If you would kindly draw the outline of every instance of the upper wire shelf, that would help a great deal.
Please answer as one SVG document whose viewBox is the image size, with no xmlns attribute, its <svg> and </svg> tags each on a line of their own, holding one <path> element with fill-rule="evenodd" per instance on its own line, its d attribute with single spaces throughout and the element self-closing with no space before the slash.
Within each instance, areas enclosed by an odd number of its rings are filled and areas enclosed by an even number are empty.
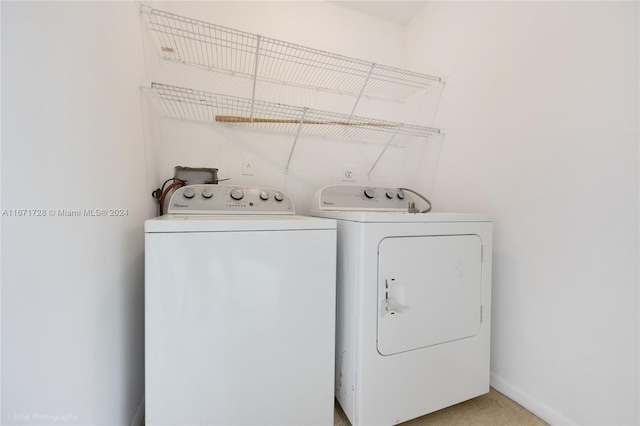
<svg viewBox="0 0 640 426">
<path fill-rule="evenodd" d="M 442 78 L 369 62 L 233 29 L 143 6 L 141 11 L 146 12 L 148 25 L 156 36 L 162 56 L 167 59 L 227 72 L 253 79 L 255 96 L 255 80 L 278 82 L 355 96 L 376 99 L 403 101 L 424 90 L 442 83 Z"/>
<path fill-rule="evenodd" d="M 170 117 L 213 124 L 215 122 L 236 127 L 296 135 L 314 136 L 330 139 L 338 139 L 366 142 L 390 143 L 396 136 L 404 136 L 412 138 L 430 138 L 441 133 L 440 129 L 318 110 L 219 94 L 153 82 L 151 86 L 154 95 L 159 101 L 165 114 Z"/>
</svg>

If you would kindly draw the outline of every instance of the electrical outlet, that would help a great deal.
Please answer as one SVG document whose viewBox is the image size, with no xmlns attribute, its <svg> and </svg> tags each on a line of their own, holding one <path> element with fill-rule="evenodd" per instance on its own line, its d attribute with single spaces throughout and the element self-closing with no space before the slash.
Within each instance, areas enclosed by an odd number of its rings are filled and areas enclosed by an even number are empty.
<svg viewBox="0 0 640 426">
<path fill-rule="evenodd" d="M 255 158 L 253 157 L 243 157 L 242 164 L 242 175 L 250 176 L 254 176 L 256 171 L 256 167 Z"/>
</svg>

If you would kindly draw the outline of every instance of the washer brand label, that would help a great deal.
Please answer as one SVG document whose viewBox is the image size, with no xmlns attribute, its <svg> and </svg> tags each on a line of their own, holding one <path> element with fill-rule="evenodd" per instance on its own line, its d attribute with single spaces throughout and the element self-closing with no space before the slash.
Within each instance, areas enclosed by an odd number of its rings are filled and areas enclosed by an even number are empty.
<svg viewBox="0 0 640 426">
<path fill-rule="evenodd" d="M 323 201 L 322 204 L 325 205 L 333 205 L 336 203 L 325 201 Z"/>
<path fill-rule="evenodd" d="M 178 208 L 188 208 L 188 205 L 176 203 L 175 204 L 174 202 L 173 207 Z"/>
</svg>

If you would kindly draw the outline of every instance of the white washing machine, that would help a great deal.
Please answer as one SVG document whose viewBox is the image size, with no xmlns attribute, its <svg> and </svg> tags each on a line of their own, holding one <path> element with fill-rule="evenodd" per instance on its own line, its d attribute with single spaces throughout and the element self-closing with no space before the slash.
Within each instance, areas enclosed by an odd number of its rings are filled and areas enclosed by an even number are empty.
<svg viewBox="0 0 640 426">
<path fill-rule="evenodd" d="M 333 423 L 334 389 L 336 222 L 332 220 L 297 216 L 290 198 L 282 192 L 261 188 L 215 185 L 193 185 L 179 188 L 170 199 L 169 214 L 145 221 L 145 397 L 146 425 L 329 425 Z"/>
<path fill-rule="evenodd" d="M 338 220 L 336 371 L 335 396 L 353 425 L 390 425 L 403 422 L 489 392 L 491 286 L 492 221 L 486 216 L 474 214 L 408 213 L 409 202 L 418 205 L 424 202 L 408 190 L 341 185 L 322 188 L 314 197 L 311 215 Z"/>
</svg>

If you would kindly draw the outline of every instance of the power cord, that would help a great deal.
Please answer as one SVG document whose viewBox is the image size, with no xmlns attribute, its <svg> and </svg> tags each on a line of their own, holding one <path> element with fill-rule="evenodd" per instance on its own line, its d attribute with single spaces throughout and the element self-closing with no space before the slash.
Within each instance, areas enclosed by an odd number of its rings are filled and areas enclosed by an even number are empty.
<svg viewBox="0 0 640 426">
<path fill-rule="evenodd" d="M 167 194 L 176 186 L 181 186 L 186 185 L 184 181 L 175 178 L 171 178 L 166 180 L 160 188 L 155 189 L 152 193 L 152 197 L 158 200 L 159 206 L 159 214 L 162 215 L 164 214 L 164 205 Z M 172 181 L 174 182 L 165 189 L 165 185 Z"/>
<path fill-rule="evenodd" d="M 427 203 L 428 207 L 425 209 L 417 209 L 414 202 L 410 202 L 409 204 L 409 208 L 408 209 L 409 213 L 427 213 L 431 211 L 432 209 L 432 205 L 431 203 L 426 197 L 419 193 L 413 190 L 406 188 L 398 188 L 398 189 L 403 191 L 407 191 L 416 195 Z"/>
<path fill-rule="evenodd" d="M 179 179 L 175 178 L 170 178 L 165 181 L 160 188 L 156 188 L 152 193 L 152 197 L 158 200 L 159 206 L 159 211 L 160 215 L 164 215 L 164 206 L 166 198 L 168 194 L 171 190 L 177 186 L 183 186 L 187 184 L 185 181 Z M 230 178 L 226 178 L 224 179 L 219 179 L 218 182 L 230 180 Z M 174 182 L 165 189 L 166 185 L 172 181 Z"/>
</svg>

